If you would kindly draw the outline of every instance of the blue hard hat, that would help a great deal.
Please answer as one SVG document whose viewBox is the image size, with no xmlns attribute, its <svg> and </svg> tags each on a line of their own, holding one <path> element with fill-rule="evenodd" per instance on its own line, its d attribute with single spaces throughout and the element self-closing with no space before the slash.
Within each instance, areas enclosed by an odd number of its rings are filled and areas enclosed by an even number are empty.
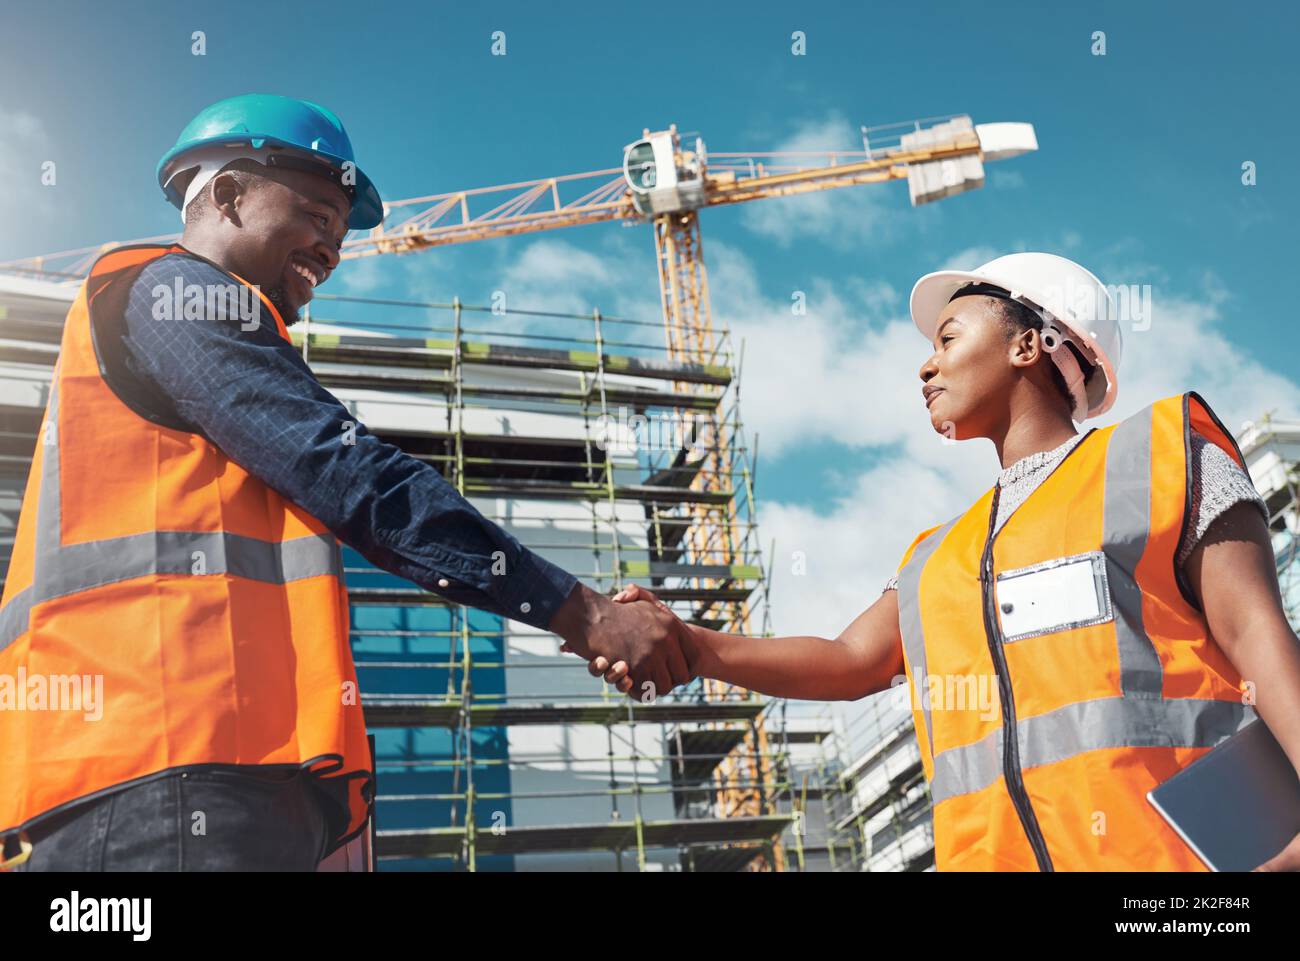
<svg viewBox="0 0 1300 961">
<path fill-rule="evenodd" d="M 304 100 L 274 95 L 251 94 L 221 100 L 203 109 L 182 131 L 176 143 L 160 160 L 157 169 L 158 182 L 169 202 L 179 208 L 184 200 L 184 188 L 171 179 L 186 164 L 184 155 L 198 148 L 214 145 L 248 143 L 254 148 L 277 147 L 287 151 L 284 155 L 275 154 L 271 161 L 278 166 L 297 167 L 291 158 L 300 157 L 313 167 L 324 161 L 324 173 L 341 174 L 346 163 L 354 176 L 354 184 L 340 186 L 352 196 L 352 204 L 348 225 L 350 229 L 367 229 L 378 225 L 383 219 L 382 201 L 374 185 L 356 164 L 351 143 L 339 118 L 326 108 Z"/>
</svg>

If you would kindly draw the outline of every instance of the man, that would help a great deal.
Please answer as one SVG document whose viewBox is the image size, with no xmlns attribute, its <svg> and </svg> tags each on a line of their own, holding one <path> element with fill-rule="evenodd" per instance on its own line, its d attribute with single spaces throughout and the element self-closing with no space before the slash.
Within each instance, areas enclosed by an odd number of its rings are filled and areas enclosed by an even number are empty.
<svg viewBox="0 0 1300 961">
<path fill-rule="evenodd" d="M 68 316 L 0 607 L 0 668 L 9 674 L 102 680 L 100 719 L 50 709 L 0 713 L 0 836 L 17 870 L 222 869 L 315 869 L 318 862 L 364 830 L 373 807 L 371 765 L 349 643 L 349 613 L 337 537 L 380 567 L 458 602 L 553 631 L 579 656 L 626 660 L 638 682 L 661 692 L 690 679 L 669 616 L 652 605 L 618 606 L 522 546 L 463 499 L 433 468 L 372 436 L 315 378 L 288 338 L 287 327 L 337 267 L 346 231 L 379 224 L 383 206 L 336 116 L 313 103 L 281 97 L 243 95 L 202 110 L 158 165 L 159 183 L 186 225 L 179 245 L 119 248 L 99 258 Z"/>
<path fill-rule="evenodd" d="M 679 624 L 693 672 L 773 695 L 803 699 L 854 700 L 907 680 L 918 743 L 933 802 L 935 861 L 938 870 L 1206 870 L 1192 851 L 1148 803 L 1144 795 L 1259 715 L 1300 770 L 1300 645 L 1283 612 L 1264 505 L 1251 484 L 1235 440 L 1194 392 L 1162 399 L 1117 425 L 1079 433 L 1073 423 L 1107 412 L 1117 393 L 1121 338 L 1106 287 L 1080 265 L 1048 253 L 1003 256 L 970 272 L 945 271 L 923 276 L 912 291 L 911 315 L 933 350 L 920 369 L 922 395 L 933 430 L 955 440 L 991 439 L 1003 468 L 994 486 L 962 515 L 918 535 L 883 594 L 836 637 L 746 638 Z M 628 692 L 635 689 L 622 666 L 597 656 L 588 668 Z M 1299 836 L 1257 870 L 1300 870 Z M 614 599 L 655 601 L 654 593 L 633 585 Z"/>
</svg>

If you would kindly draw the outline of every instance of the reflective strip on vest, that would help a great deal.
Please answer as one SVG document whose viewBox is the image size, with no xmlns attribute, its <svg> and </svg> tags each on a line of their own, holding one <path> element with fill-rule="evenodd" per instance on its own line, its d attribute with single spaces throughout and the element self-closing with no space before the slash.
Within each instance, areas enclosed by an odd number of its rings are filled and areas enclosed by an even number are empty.
<svg viewBox="0 0 1300 961">
<path fill-rule="evenodd" d="M 1239 702 L 1204 699 L 1155 699 L 1125 696 L 1072 703 L 1046 714 L 1017 720 L 1016 731 L 1022 769 L 1059 762 L 1084 752 L 1114 748 L 1139 747 L 1205 748 L 1214 746 L 1256 718 L 1255 712 Z M 947 750 L 935 757 L 931 794 L 935 805 L 954 796 L 980 791 L 997 781 L 1003 772 L 1003 731 L 1000 727 L 973 744 Z"/>
<path fill-rule="evenodd" d="M 1150 532 L 1150 506 L 1151 492 L 1150 469 L 1152 420 L 1154 409 L 1153 405 L 1117 425 L 1110 438 L 1107 451 L 1103 511 L 1102 549 L 1106 559 L 1106 572 L 1114 610 L 1114 621 L 1119 657 L 1121 690 L 1125 697 L 1162 698 L 1163 672 L 1157 651 L 1143 628 L 1142 593 L 1136 579 L 1136 570 L 1146 548 Z"/>
<path fill-rule="evenodd" d="M 341 550 L 335 538 L 327 532 L 276 543 L 227 532 L 195 531 L 157 531 L 69 545 L 61 544 L 61 485 L 57 437 L 58 401 L 57 370 L 52 383 L 45 431 L 39 442 L 45 445 L 37 513 L 32 584 L 14 594 L 0 612 L 0 652 L 28 630 L 30 610 L 36 605 L 52 599 L 120 581 L 156 574 L 212 575 L 225 574 L 275 584 L 327 574 L 344 578 Z M 196 571 L 196 551 L 203 560 Z"/>
<path fill-rule="evenodd" d="M 954 518 L 917 544 L 908 562 L 899 573 L 898 592 L 900 631 L 915 685 L 924 685 L 927 674 L 925 647 L 919 596 L 919 584 L 922 570 L 929 559 L 959 518 Z M 922 707 L 930 756 L 934 757 L 933 731 L 929 698 L 922 697 Z"/>
</svg>

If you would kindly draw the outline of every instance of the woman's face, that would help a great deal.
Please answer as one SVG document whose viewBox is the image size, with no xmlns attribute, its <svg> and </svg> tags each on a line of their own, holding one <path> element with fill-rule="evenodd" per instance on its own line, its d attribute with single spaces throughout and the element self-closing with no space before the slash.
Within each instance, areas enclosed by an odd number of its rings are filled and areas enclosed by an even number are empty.
<svg viewBox="0 0 1300 961">
<path fill-rule="evenodd" d="M 920 369 L 923 394 L 934 430 L 953 440 L 993 436 L 999 429 L 1004 430 L 1009 417 L 1010 393 L 1017 377 L 1016 368 L 1025 365 L 1026 360 L 1018 345 L 1020 337 L 1009 338 L 993 298 L 982 295 L 968 295 L 952 301 L 941 311 L 933 342 L 934 352 Z"/>
</svg>

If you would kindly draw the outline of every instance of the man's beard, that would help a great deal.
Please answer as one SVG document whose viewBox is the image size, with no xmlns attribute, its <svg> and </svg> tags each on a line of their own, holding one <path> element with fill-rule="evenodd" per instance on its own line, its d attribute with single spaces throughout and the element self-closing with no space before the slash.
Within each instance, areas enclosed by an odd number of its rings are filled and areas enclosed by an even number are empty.
<svg viewBox="0 0 1300 961">
<path fill-rule="evenodd" d="M 276 286 L 264 289 L 263 293 L 276 309 L 285 325 L 291 327 L 302 319 L 297 310 L 290 310 L 286 301 L 283 287 Z"/>
</svg>

